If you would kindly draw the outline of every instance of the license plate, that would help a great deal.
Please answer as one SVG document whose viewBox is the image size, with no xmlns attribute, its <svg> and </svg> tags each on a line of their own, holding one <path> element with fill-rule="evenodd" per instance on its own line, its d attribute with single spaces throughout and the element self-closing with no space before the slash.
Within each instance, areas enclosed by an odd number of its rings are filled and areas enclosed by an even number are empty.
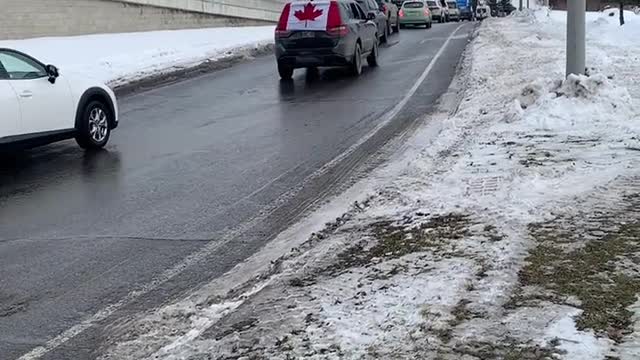
<svg viewBox="0 0 640 360">
<path fill-rule="evenodd" d="M 301 64 L 314 64 L 319 62 L 319 61 L 317 57 L 309 56 L 300 56 L 296 58 L 296 61 Z"/>
<path fill-rule="evenodd" d="M 311 38 L 315 37 L 315 33 L 312 31 L 303 31 L 297 33 L 296 38 Z"/>
</svg>

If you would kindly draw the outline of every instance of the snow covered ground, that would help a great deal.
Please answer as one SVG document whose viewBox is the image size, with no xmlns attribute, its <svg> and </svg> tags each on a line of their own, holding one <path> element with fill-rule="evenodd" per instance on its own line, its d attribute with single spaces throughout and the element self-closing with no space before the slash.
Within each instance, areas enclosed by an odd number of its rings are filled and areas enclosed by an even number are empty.
<svg viewBox="0 0 640 360">
<path fill-rule="evenodd" d="M 0 41 L 0 47 L 11 48 L 25 52 L 44 62 L 55 64 L 64 72 L 68 71 L 94 77 L 114 87 L 152 75 L 198 65 L 206 60 L 215 60 L 234 55 L 247 53 L 251 50 L 273 44 L 273 26 L 252 27 L 208 28 L 204 29 L 106 34 L 66 37 L 38 38 L 33 39 Z"/>
<path fill-rule="evenodd" d="M 461 100 L 455 112 L 427 114 L 423 125 L 387 165 L 322 210 L 283 234 L 255 256 L 186 299 L 114 327 L 109 335 L 114 345 L 106 349 L 104 359 L 292 359 L 299 358 L 322 359 L 640 359 L 640 177 L 640 48 L 637 44 L 640 18 L 630 13 L 624 29 L 616 25 L 617 18 L 590 13 L 588 21 L 588 60 L 590 76 L 574 76 L 564 80 L 564 13 L 540 10 L 484 21 L 467 51 L 460 77 L 453 82 L 452 93 Z M 346 207 L 345 200 L 358 200 Z"/>
</svg>

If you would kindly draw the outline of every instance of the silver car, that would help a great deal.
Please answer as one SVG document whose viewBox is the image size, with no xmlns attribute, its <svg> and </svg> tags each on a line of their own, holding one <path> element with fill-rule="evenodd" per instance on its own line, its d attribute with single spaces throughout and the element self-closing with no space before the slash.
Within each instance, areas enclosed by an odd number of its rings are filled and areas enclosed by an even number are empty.
<svg viewBox="0 0 640 360">
<path fill-rule="evenodd" d="M 448 11 L 447 7 L 443 6 L 440 0 L 427 0 L 427 4 L 431 13 L 432 19 L 437 21 L 443 23 L 448 21 Z"/>
<path fill-rule="evenodd" d="M 446 4 L 447 4 L 449 20 L 459 22 L 460 20 L 460 12 L 456 1 L 455 0 L 453 1 L 447 1 Z"/>
</svg>

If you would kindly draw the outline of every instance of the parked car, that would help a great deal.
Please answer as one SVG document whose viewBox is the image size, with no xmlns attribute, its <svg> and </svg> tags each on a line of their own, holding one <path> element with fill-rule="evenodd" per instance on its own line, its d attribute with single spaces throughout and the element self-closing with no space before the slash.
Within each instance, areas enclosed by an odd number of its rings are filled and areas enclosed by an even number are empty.
<svg viewBox="0 0 640 360">
<path fill-rule="evenodd" d="M 469 21 L 473 20 L 473 11 L 471 5 L 471 1 L 469 0 L 457 0 L 457 5 L 459 14 L 459 18 L 462 20 L 469 20 Z"/>
<path fill-rule="evenodd" d="M 476 9 L 476 19 L 481 20 L 482 20 L 491 16 L 491 10 L 489 6 L 487 5 L 478 5 Z"/>
<path fill-rule="evenodd" d="M 378 30 L 378 34 L 380 43 L 386 43 L 389 35 L 392 31 L 390 23 L 385 13 L 381 11 L 378 5 L 375 0 L 355 0 L 362 8 L 367 15 L 370 16 L 373 14 L 372 19 L 377 26 Z"/>
<path fill-rule="evenodd" d="M 451 0 L 446 2 L 448 9 L 448 11 L 449 19 L 455 21 L 460 21 L 460 13 L 458 8 L 457 3 L 455 0 Z"/>
<path fill-rule="evenodd" d="M 46 65 L 25 53 L 10 49 L 0 48 L 0 150 L 32 148 L 67 139 L 75 138 L 78 144 L 84 149 L 96 149 L 104 147 L 107 143 L 113 130 L 118 126 L 118 111 L 116 97 L 110 88 L 100 82 L 91 80 L 83 76 L 75 76 L 59 70 L 53 65 Z"/>
<path fill-rule="evenodd" d="M 447 21 L 447 13 L 446 9 L 442 6 L 440 0 L 428 0 L 427 3 L 429 9 L 431 13 L 432 19 L 442 23 Z"/>
<path fill-rule="evenodd" d="M 473 19 L 473 12 L 470 6 L 466 6 L 468 7 L 460 8 L 459 6 L 459 15 L 461 20 L 465 20 L 472 21 Z"/>
<path fill-rule="evenodd" d="M 296 1 L 285 4 L 275 31 L 275 52 L 279 74 L 282 79 L 291 79 L 295 68 L 327 66 L 346 66 L 353 75 L 360 75 L 362 71 L 362 62 L 365 57 L 370 67 L 378 65 L 378 28 L 374 21 L 377 15 L 372 12 L 367 14 L 356 1 L 348 0 L 320 0 L 318 1 Z"/>
<path fill-rule="evenodd" d="M 426 1 L 422 0 L 418 0 L 414 1 L 410 0 L 404 2 L 399 12 L 400 24 L 402 27 L 409 26 L 420 26 L 424 25 L 427 29 L 432 27 L 432 21 L 431 12 L 428 7 Z"/>
<path fill-rule="evenodd" d="M 379 5 L 379 9 L 386 15 L 388 24 L 391 26 L 391 30 L 395 33 L 399 32 L 399 19 L 398 15 L 399 11 L 399 7 L 395 3 L 390 0 L 376 0 L 377 4 Z"/>
</svg>

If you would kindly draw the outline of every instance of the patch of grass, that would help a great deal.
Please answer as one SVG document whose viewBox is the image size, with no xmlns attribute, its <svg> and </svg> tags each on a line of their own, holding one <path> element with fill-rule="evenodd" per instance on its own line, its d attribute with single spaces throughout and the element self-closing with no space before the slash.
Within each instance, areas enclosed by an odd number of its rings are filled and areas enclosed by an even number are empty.
<svg viewBox="0 0 640 360">
<path fill-rule="evenodd" d="M 552 341 L 550 345 L 545 347 L 536 344 L 526 343 L 520 343 L 512 339 L 507 339 L 506 341 L 498 343 L 482 342 L 467 342 L 459 345 L 454 348 L 454 352 L 462 355 L 466 355 L 485 360 L 538 360 L 557 359 L 556 355 L 562 352 L 555 347 L 558 345 L 557 341 Z"/>
<path fill-rule="evenodd" d="M 468 215 L 452 213 L 420 220 L 419 224 L 414 224 L 414 218 L 405 218 L 401 220 L 385 220 L 370 224 L 368 229 L 377 242 L 372 247 L 366 248 L 366 239 L 350 247 L 345 251 L 339 254 L 336 261 L 324 271 L 333 274 L 338 273 L 350 268 L 364 266 L 373 263 L 375 259 L 384 260 L 399 258 L 408 254 L 424 251 L 428 249 L 436 249 L 456 240 L 460 240 L 469 234 L 468 228 L 470 224 Z"/>
<path fill-rule="evenodd" d="M 397 225 L 392 221 L 381 221 L 372 225 L 374 235 L 379 240 L 377 244 L 370 249 L 368 253 L 373 257 L 382 258 L 397 258 L 412 253 L 422 251 L 428 248 L 439 245 L 446 240 L 459 240 L 468 235 L 468 230 L 469 220 L 467 215 L 455 214 L 448 214 L 446 215 L 433 217 L 418 225 L 413 226 Z"/>
<path fill-rule="evenodd" d="M 461 299 L 451 311 L 452 318 L 447 323 L 446 328 L 443 328 L 432 330 L 439 339 L 445 344 L 449 343 L 453 336 L 454 329 L 466 321 L 471 319 L 483 317 L 483 314 L 475 312 L 467 307 L 472 302 L 467 299 Z M 426 318 L 431 314 L 423 311 L 422 316 Z"/>
<path fill-rule="evenodd" d="M 529 230 L 539 245 L 531 251 L 526 260 L 527 264 L 519 274 L 521 285 L 526 286 L 539 286 L 549 290 L 555 295 L 555 301 L 562 302 L 562 298 L 574 297 L 580 301 L 583 313 L 576 318 L 577 329 L 592 329 L 599 334 L 608 336 L 615 341 L 619 341 L 630 330 L 632 312 L 627 309 L 637 300 L 636 296 L 640 291 L 640 277 L 625 272 L 617 267 L 617 263 L 626 258 L 633 259 L 640 251 L 640 222 L 621 225 L 618 231 L 609 233 L 600 239 L 587 241 L 583 247 L 571 250 L 565 250 L 566 239 L 553 230 L 554 223 L 532 225 Z"/>
</svg>

